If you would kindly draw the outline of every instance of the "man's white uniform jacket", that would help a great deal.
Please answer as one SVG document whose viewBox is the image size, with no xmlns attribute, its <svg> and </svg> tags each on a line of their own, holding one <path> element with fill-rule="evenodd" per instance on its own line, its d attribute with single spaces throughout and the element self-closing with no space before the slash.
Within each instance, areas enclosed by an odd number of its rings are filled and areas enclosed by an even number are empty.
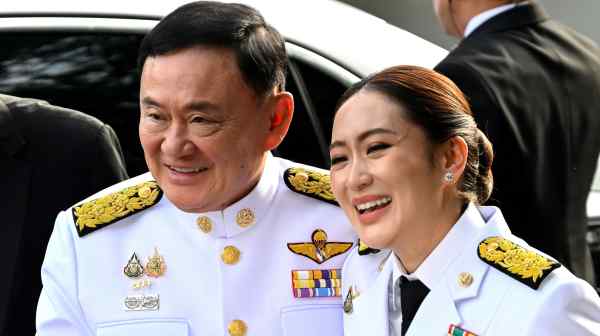
<svg viewBox="0 0 600 336">
<path fill-rule="evenodd" d="M 37 333 L 41 336 L 97 335 L 102 336 L 146 336 L 261 335 L 341 335 L 343 317 L 339 269 L 356 240 L 350 225 L 331 194 L 327 172 L 269 156 L 259 183 L 247 196 L 224 210 L 206 213 L 186 213 L 175 207 L 161 191 L 148 173 L 116 185 L 59 214 L 42 267 L 43 288 L 37 310 Z"/>
</svg>

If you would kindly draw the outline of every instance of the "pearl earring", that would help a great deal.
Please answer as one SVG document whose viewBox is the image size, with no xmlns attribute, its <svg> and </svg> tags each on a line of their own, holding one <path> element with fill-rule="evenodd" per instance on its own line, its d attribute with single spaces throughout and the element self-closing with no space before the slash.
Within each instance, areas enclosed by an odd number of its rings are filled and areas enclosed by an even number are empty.
<svg viewBox="0 0 600 336">
<path fill-rule="evenodd" d="M 452 182 L 454 178 L 454 174 L 450 171 L 447 171 L 444 175 L 444 181 L 448 183 L 450 183 Z"/>
</svg>

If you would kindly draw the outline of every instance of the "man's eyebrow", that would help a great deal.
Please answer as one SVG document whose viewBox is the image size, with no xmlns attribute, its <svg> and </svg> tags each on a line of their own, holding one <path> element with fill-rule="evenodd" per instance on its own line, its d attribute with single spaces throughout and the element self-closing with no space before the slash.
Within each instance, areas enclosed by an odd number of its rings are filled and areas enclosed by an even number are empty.
<svg viewBox="0 0 600 336">
<path fill-rule="evenodd" d="M 146 96 L 144 98 L 143 96 L 142 102 L 141 100 L 142 105 L 149 106 L 153 106 L 160 107 L 161 105 L 156 101 L 150 97 Z"/>
<path fill-rule="evenodd" d="M 185 105 L 186 109 L 186 110 L 201 111 L 218 111 L 220 110 L 219 106 L 213 103 L 206 101 L 193 101 Z"/>
<path fill-rule="evenodd" d="M 206 101 L 192 101 L 185 106 L 186 110 L 199 111 L 216 111 L 220 110 L 219 106 L 210 102 Z M 142 105 L 146 106 L 150 106 L 161 107 L 161 104 L 152 98 L 147 96 L 141 100 Z"/>
<path fill-rule="evenodd" d="M 375 128 L 366 131 L 362 133 L 358 136 L 358 141 L 361 142 L 368 138 L 369 137 L 378 134 L 390 134 L 395 135 L 398 133 L 394 131 L 389 129 L 383 128 Z M 341 147 L 346 145 L 346 141 L 335 141 L 330 144 L 329 148 L 330 150 L 337 147 Z"/>
</svg>

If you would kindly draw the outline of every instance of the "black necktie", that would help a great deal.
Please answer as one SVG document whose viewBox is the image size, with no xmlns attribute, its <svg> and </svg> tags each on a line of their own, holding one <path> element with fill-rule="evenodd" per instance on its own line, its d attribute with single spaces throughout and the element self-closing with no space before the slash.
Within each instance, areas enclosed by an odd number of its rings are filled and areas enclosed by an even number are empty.
<svg viewBox="0 0 600 336">
<path fill-rule="evenodd" d="M 403 276 L 400 276 L 400 290 L 401 308 L 402 316 L 401 335 L 405 335 L 412 321 L 422 302 L 430 290 L 419 280 L 410 280 Z"/>
</svg>

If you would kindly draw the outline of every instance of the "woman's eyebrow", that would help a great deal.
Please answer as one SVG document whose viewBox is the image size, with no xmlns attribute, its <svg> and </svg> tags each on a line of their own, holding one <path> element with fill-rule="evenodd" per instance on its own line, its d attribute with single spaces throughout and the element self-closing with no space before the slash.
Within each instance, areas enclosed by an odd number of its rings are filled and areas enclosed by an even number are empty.
<svg viewBox="0 0 600 336">
<path fill-rule="evenodd" d="M 361 133 L 358 137 L 358 141 L 361 142 L 368 138 L 369 137 L 378 134 L 391 134 L 395 135 L 398 133 L 394 131 L 389 129 L 383 128 L 374 128 Z M 347 142 L 338 140 L 332 142 L 329 147 L 330 150 L 337 147 L 341 147 L 346 145 L 346 143 Z"/>
</svg>

